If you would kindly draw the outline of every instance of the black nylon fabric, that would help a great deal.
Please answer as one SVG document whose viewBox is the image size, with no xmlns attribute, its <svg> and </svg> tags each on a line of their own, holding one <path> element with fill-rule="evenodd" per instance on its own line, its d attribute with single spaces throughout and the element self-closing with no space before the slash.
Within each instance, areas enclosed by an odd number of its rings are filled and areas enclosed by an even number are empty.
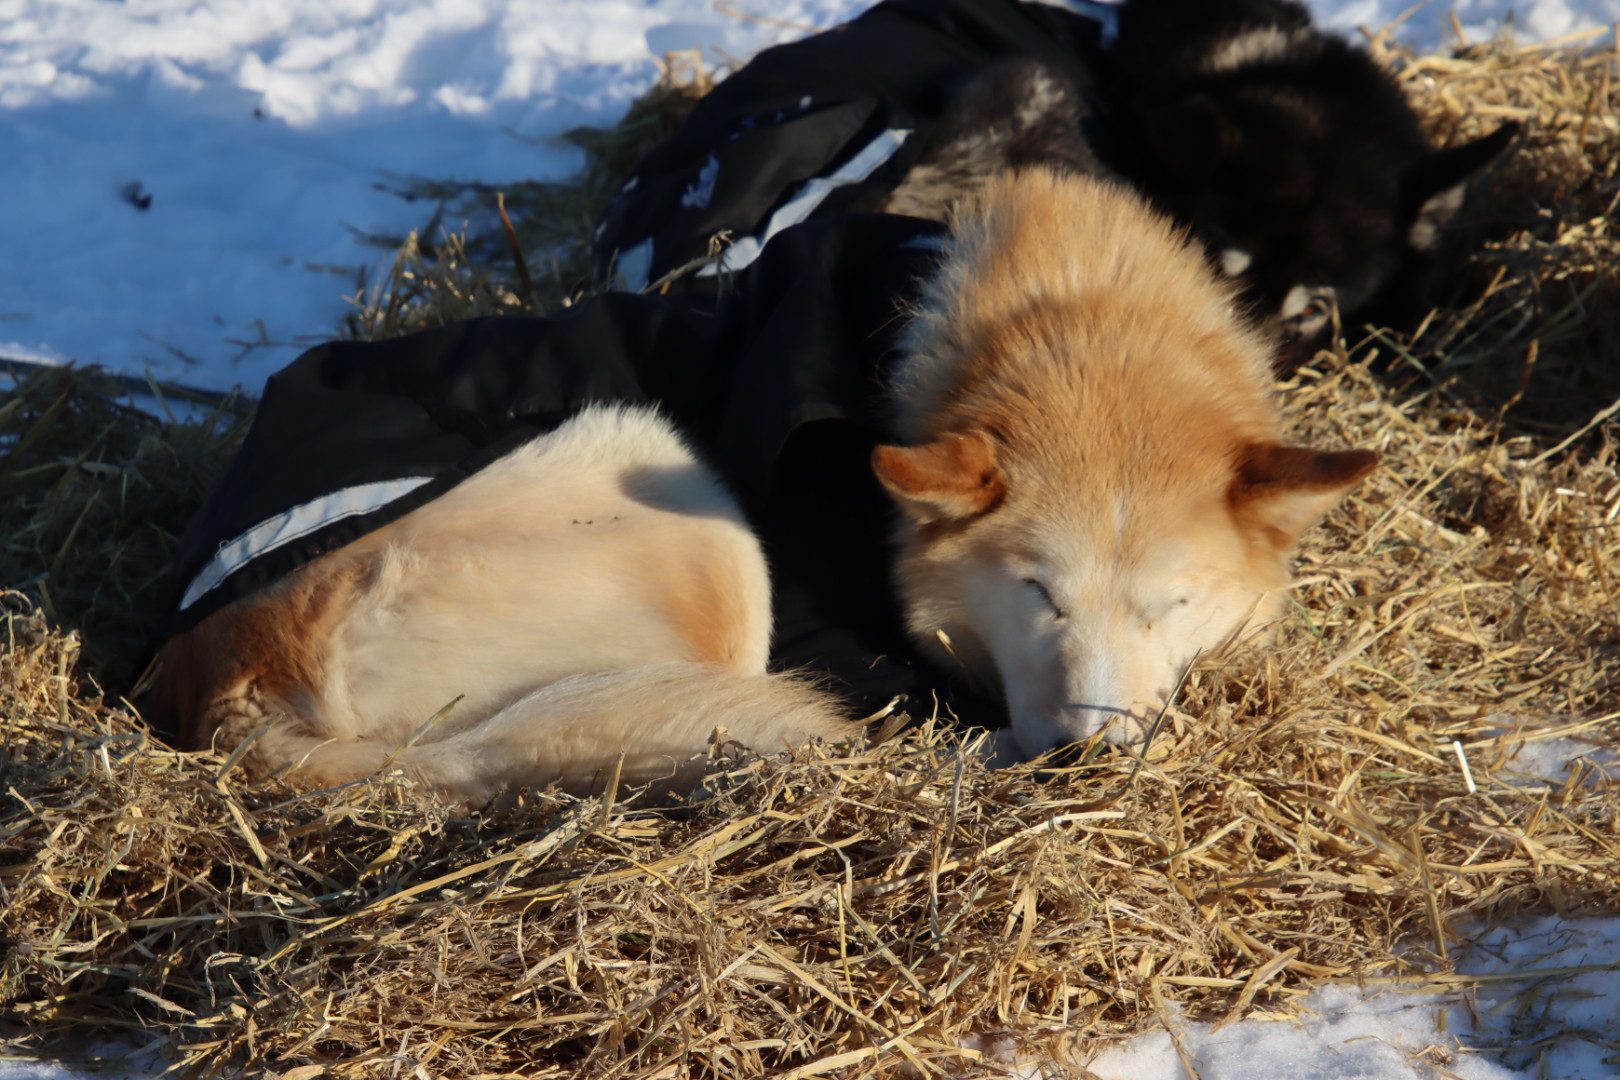
<svg viewBox="0 0 1620 1080">
<path fill-rule="evenodd" d="M 1095 97 L 1103 45 L 1102 22 L 1052 4 L 1014 0 L 885 0 L 850 22 L 822 33 L 765 50 L 706 94 L 675 134 L 647 154 L 602 220 L 593 248 L 599 280 L 610 281 L 623 254 L 651 239 L 650 283 L 708 254 L 710 237 L 728 231 L 734 238 L 756 235 L 774 210 L 793 196 L 808 178 L 827 176 L 887 129 L 924 130 L 944 112 L 952 89 L 962 80 L 1012 56 L 1039 60 L 1066 76 L 1083 98 Z M 864 180 L 833 189 L 814 211 L 817 218 L 877 210 L 907 170 L 924 140 L 914 136 L 884 165 Z M 1078 5 L 1113 17 L 1108 4 Z M 688 276 L 683 285 L 704 281 Z"/>
<path fill-rule="evenodd" d="M 186 530 L 177 555 L 173 586 L 176 605 L 185 587 L 223 544 L 292 507 L 352 485 L 423 475 L 432 481 L 372 513 L 342 520 L 256 558 L 172 619 L 165 633 L 184 631 L 228 602 L 260 590 L 302 565 L 430 501 L 523 441 L 551 429 L 589 402 L 657 403 L 738 493 L 761 534 L 772 564 L 776 627 L 774 665 L 827 673 L 857 707 L 877 709 L 894 696 L 952 692 L 913 657 L 898 620 L 888 569 L 890 509 L 869 469 L 868 458 L 884 427 L 884 377 L 894 356 L 902 301 L 937 260 L 939 227 L 900 217 L 870 214 L 788 229 L 722 297 L 601 295 L 548 318 L 485 318 L 379 342 L 335 342 L 314 348 L 269 380 L 244 444 L 221 484 Z"/>
</svg>

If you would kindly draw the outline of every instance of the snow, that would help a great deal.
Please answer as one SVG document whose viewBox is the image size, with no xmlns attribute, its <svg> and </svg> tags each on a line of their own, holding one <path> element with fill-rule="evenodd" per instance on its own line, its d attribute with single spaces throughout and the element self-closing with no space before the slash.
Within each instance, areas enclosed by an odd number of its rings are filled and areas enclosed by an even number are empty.
<svg viewBox="0 0 1620 1080">
<path fill-rule="evenodd" d="M 1573 770 L 1579 765 L 1582 769 L 1581 778 L 1587 783 L 1611 781 L 1620 776 L 1620 754 L 1610 748 L 1582 741 L 1577 734 L 1552 734 L 1559 729 L 1550 717 L 1537 722 L 1500 715 L 1484 717 L 1483 726 L 1490 731 L 1495 721 L 1501 724 L 1500 736 L 1506 744 L 1505 760 L 1500 771 L 1501 777 L 1518 787 L 1560 787 L 1568 781 Z"/>
<path fill-rule="evenodd" d="M 1494 929 L 1454 950 L 1458 970 L 1476 975 L 1513 974 L 1514 981 L 1489 983 L 1473 991 L 1412 993 L 1394 989 L 1338 985 L 1316 989 L 1305 1000 L 1301 1018 L 1272 1021 L 1250 1019 L 1215 1031 L 1211 1025 L 1172 1023 L 1202 1080 L 1353 1080 L 1418 1080 L 1450 1074 L 1465 1080 L 1533 1080 L 1540 1077 L 1586 1080 L 1620 1076 L 1620 1056 L 1611 1044 L 1620 1028 L 1620 996 L 1613 992 L 1620 967 L 1620 918 L 1566 918 L 1548 916 L 1509 928 Z M 1102 1080 L 1183 1080 L 1186 1076 L 1168 1034 L 1161 1031 L 1102 1053 L 1087 1065 Z M 1486 1048 L 1510 1048 L 1487 1056 L 1475 1051 Z M 1603 968 L 1569 974 L 1566 969 Z"/>
<path fill-rule="evenodd" d="M 87 361 L 209 388 L 256 387 L 303 348 L 335 334 L 362 265 L 376 275 L 388 257 L 354 232 L 402 236 L 432 212 L 386 191 L 388 177 L 474 178 L 491 183 L 566 176 L 580 165 L 576 153 L 545 141 L 577 125 L 611 123 L 655 77 L 655 55 L 701 46 L 711 61 L 746 56 L 766 44 L 840 21 L 858 9 L 854 0 L 772 0 L 769 21 L 726 14 L 704 0 L 254 0 L 0 0 L 0 185 L 6 210 L 0 232 L 0 357 Z M 152 198 L 144 211 L 129 196 Z"/>
<path fill-rule="evenodd" d="M 859 0 L 741 0 L 741 8 L 706 0 L 130 0 L 0 0 L 0 190 L 6 193 L 0 233 L 0 357 L 88 362 L 208 388 L 257 387 L 305 347 L 336 333 L 362 267 L 375 279 L 388 257 L 356 234 L 400 236 L 427 221 L 432 209 L 397 196 L 397 177 L 474 178 L 493 184 L 566 175 L 579 165 L 575 153 L 546 140 L 578 124 L 609 124 L 655 76 L 654 58 L 670 50 L 702 48 L 711 60 L 743 58 L 762 46 L 847 19 L 865 5 Z M 1460 0 L 1455 10 L 1467 36 L 1478 39 L 1509 21 L 1528 38 L 1547 38 L 1620 20 L 1620 0 Z M 1316 0 L 1323 22 L 1348 30 L 1385 25 L 1406 10 L 1409 0 Z M 1450 41 L 1449 7 L 1433 2 L 1409 17 L 1400 33 L 1421 48 Z"/>
<path fill-rule="evenodd" d="M 1620 21 L 1620 0 L 1534 0 L 1528 3 L 1511 0 L 1458 0 L 1448 3 L 1430 1 L 1421 5 L 1403 22 L 1396 36 L 1415 48 L 1425 51 L 1458 44 L 1451 21 L 1454 13 L 1465 42 L 1481 42 L 1508 28 L 1518 41 L 1551 41 Z M 1414 0 L 1318 0 L 1310 3 L 1322 24 L 1350 32 L 1362 26 L 1374 31 L 1396 21 L 1414 5 Z"/>
<path fill-rule="evenodd" d="M 100 1042 L 84 1049 L 64 1054 L 60 1061 L 47 1056 L 35 1057 L 21 1050 L 7 1050 L 4 1039 L 0 1037 L 0 1080 L 133 1080 L 157 1077 L 168 1064 L 161 1039 L 139 1043 Z"/>
<path fill-rule="evenodd" d="M 471 178 L 494 184 L 567 175 L 579 160 L 547 139 L 579 124 L 609 124 L 655 76 L 654 56 L 701 47 L 710 60 L 744 58 L 759 47 L 846 19 L 866 5 L 852 0 L 576 0 L 0 0 L 0 252 L 0 358 L 90 362 L 210 388 L 256 387 L 305 346 L 335 333 L 360 268 L 381 269 L 387 256 L 355 234 L 403 234 L 430 214 L 390 192 L 390 177 Z M 1393 1080 L 1451 1074 L 1471 1080 L 1620 1077 L 1619 1052 L 1595 1041 L 1620 1031 L 1620 919 L 1546 917 L 1457 946 L 1458 970 L 1489 974 L 1599 964 L 1607 969 L 1488 984 L 1475 991 L 1413 993 L 1386 986 L 1317 988 L 1301 1020 L 1246 1020 L 1220 1029 L 1172 1020 L 1203 1079 Z M 1509 25 L 1524 40 L 1550 40 L 1620 21 L 1620 0 L 1462 0 L 1419 7 L 1398 32 L 1420 50 L 1453 45 L 1452 10 L 1466 40 L 1481 40 Z M 0 1037 L 0 1080 L 52 1080 L 156 1073 L 148 1047 L 113 1043 L 78 1054 L 73 1069 L 5 1047 Z M 1617 762 L 1571 736 L 1523 741 L 1504 771 L 1537 786 L 1563 783 L 1574 755 L 1613 777 Z M 1153 1080 L 1186 1075 L 1166 1032 L 1110 1049 L 1089 1065 L 1104 1080 Z M 1318 19 L 1331 27 L 1376 29 L 1402 16 L 1411 0 L 1314 0 Z M 1488 1046 L 1520 1048 L 1487 1057 L 1464 1050 Z M 82 1072 L 97 1059 L 111 1070 Z"/>
</svg>

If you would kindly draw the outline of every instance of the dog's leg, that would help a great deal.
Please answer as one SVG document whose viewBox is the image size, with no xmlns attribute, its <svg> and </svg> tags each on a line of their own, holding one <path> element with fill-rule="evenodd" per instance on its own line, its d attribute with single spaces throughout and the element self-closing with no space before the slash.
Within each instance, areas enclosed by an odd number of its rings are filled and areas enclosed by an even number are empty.
<svg viewBox="0 0 1620 1080">
<path fill-rule="evenodd" d="M 262 594 L 235 602 L 165 643 L 158 656 L 158 670 L 143 712 L 180 745 L 187 748 L 213 747 L 226 752 L 273 720 L 285 721 L 311 732 L 320 730 L 318 694 L 326 675 L 333 637 L 357 595 L 369 588 L 376 560 L 370 556 L 339 553 L 314 562 Z M 246 760 L 251 767 L 266 756 L 250 749 Z"/>
<path fill-rule="evenodd" d="M 222 749 L 246 746 L 240 764 L 248 779 L 257 780 L 272 776 L 280 777 L 300 788 L 328 788 L 371 777 L 385 770 L 398 749 L 373 739 L 343 740 L 321 733 L 313 722 L 274 700 L 257 696 L 238 698 L 239 707 L 217 713 L 210 718 L 217 723 L 216 744 Z"/>
</svg>

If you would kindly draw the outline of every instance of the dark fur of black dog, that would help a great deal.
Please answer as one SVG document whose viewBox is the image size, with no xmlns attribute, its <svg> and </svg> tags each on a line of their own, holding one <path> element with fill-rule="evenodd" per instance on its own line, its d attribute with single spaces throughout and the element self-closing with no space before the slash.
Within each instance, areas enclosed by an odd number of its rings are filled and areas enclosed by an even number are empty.
<svg viewBox="0 0 1620 1080">
<path fill-rule="evenodd" d="M 1032 60 L 1006 60 L 966 80 L 885 209 L 944 219 L 951 204 L 999 168 L 1039 162 L 1122 178 L 1186 225 L 1203 241 L 1217 267 L 1240 281 L 1258 316 L 1277 327 L 1284 365 L 1301 360 L 1327 333 L 1335 305 L 1346 320 L 1402 321 L 1411 317 L 1426 259 L 1463 201 L 1465 182 L 1507 146 L 1517 129 L 1512 123 L 1472 142 L 1440 151 L 1431 147 L 1397 82 L 1367 52 L 1313 26 L 1306 8 L 1292 0 L 1125 0 L 1098 101 L 1087 101 L 1056 72 Z"/>
<path fill-rule="evenodd" d="M 1038 61 L 1018 58 L 998 63 L 963 84 L 954 94 L 942 122 L 919 133 L 921 144 L 916 161 L 881 207 L 884 211 L 935 220 L 948 220 L 954 204 L 983 185 L 991 175 L 1009 167 L 1048 165 L 1090 175 L 1111 175 L 1081 131 L 1089 110 L 1073 86 L 1059 73 Z"/>
</svg>

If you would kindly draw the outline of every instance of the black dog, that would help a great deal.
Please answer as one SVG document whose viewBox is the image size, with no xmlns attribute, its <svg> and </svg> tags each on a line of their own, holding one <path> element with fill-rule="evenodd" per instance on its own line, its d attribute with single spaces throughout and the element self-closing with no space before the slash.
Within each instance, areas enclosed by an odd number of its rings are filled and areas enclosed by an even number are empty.
<svg viewBox="0 0 1620 1080">
<path fill-rule="evenodd" d="M 1334 303 L 1346 317 L 1397 314 L 1416 286 L 1416 273 L 1463 202 L 1465 182 L 1509 145 L 1518 127 L 1510 123 L 1473 142 L 1440 151 L 1431 147 L 1397 82 L 1362 49 L 1312 26 L 1305 7 L 1290 0 L 1131 0 L 1122 7 L 1118 46 L 1110 58 L 1116 115 L 1109 155 L 1115 167 L 1175 216 L 1191 225 L 1227 273 L 1239 278 L 1263 311 L 1278 321 L 1288 340 L 1307 343 L 1325 329 Z"/>
<path fill-rule="evenodd" d="M 1423 260 L 1462 201 L 1465 181 L 1509 144 L 1515 124 L 1457 148 L 1433 150 L 1396 82 L 1366 52 L 1314 27 L 1304 6 L 1289 0 L 1129 0 L 1118 6 L 1076 1 L 1073 10 L 1014 0 L 887 0 L 844 27 L 765 52 L 715 89 L 676 136 L 650 154 L 604 221 L 596 250 L 604 273 L 627 266 L 637 287 L 706 254 L 711 236 L 724 232 L 740 243 L 721 258 L 720 270 L 744 264 L 773 231 L 802 217 L 875 210 L 946 221 L 951 205 L 999 169 L 1027 164 L 1055 165 L 1127 182 L 1194 230 L 1222 271 L 1240 280 L 1257 316 L 1277 328 L 1284 364 L 1303 358 L 1328 329 L 1335 304 L 1346 318 L 1397 315 L 1414 292 Z"/>
</svg>

